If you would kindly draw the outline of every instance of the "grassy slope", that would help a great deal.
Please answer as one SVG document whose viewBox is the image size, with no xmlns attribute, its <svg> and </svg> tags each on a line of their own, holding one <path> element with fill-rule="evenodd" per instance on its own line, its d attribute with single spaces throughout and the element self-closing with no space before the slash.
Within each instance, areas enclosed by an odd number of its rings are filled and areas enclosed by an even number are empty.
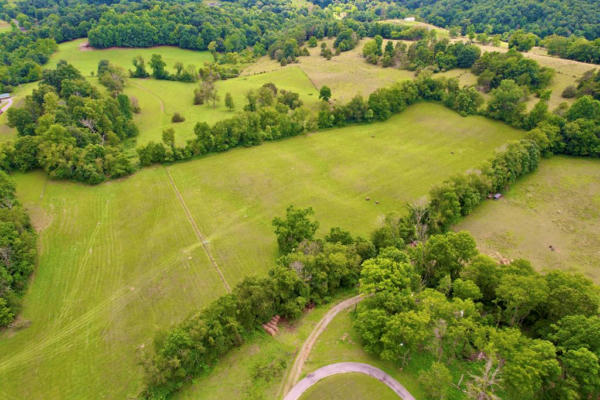
<svg viewBox="0 0 600 400">
<path fill-rule="evenodd" d="M 32 90 L 37 86 L 37 83 L 28 83 L 17 86 L 13 92 L 12 91 L 13 105 L 10 107 L 19 106 L 23 103 L 24 99 L 27 95 L 31 94 Z M 6 112 L 0 116 L 0 142 L 16 139 L 16 128 L 10 128 L 7 124 L 8 120 Z"/>
<path fill-rule="evenodd" d="M 579 271 L 600 283 L 600 226 L 598 222 L 600 215 L 600 160 L 554 157 L 542 162 L 538 171 L 518 182 L 500 201 L 487 201 L 455 228 L 470 231 L 475 237 L 482 252 L 495 256 L 499 253 L 504 257 L 529 259 L 539 270 L 558 269 Z M 551 252 L 550 244 L 556 250 Z"/>
<path fill-rule="evenodd" d="M 140 386 L 142 369 L 136 365 L 136 353 L 141 345 L 148 346 L 156 330 L 178 320 L 223 292 L 223 285 L 206 258 L 168 180 L 164 166 L 142 170 L 132 177 L 93 187 L 64 182 L 47 182 L 41 173 L 17 176 L 19 195 L 30 210 L 37 225 L 44 229 L 40 236 L 40 262 L 24 304 L 23 318 L 32 322 L 30 327 L 17 332 L 7 331 L 0 335 L 0 398 L 122 398 L 136 393 Z M 401 209 L 403 203 L 424 196 L 432 185 L 449 176 L 477 165 L 505 141 L 518 137 L 521 133 L 502 124 L 475 117 L 465 118 L 434 104 L 419 104 L 384 123 L 338 129 L 247 149 L 240 149 L 168 167 L 187 204 L 226 277 L 232 285 L 250 273 L 264 273 L 274 261 L 276 249 L 270 221 L 290 204 L 314 207 L 322 224 L 321 232 L 336 224 L 357 233 L 368 234 L 385 213 Z"/>
<path fill-rule="evenodd" d="M 354 373 L 347 373 L 349 374 L 336 375 L 326 378 L 310 388 L 302 395 L 301 400 L 367 400 L 371 399 L 386 400 L 397 400 L 398 396 L 389 388 L 374 378 L 362 374 Z"/>
</svg>

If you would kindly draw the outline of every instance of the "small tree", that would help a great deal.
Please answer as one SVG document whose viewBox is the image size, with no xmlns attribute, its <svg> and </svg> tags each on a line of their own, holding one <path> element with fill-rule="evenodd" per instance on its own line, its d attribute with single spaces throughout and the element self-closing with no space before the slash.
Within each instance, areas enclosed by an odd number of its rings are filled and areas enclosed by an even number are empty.
<svg viewBox="0 0 600 400">
<path fill-rule="evenodd" d="M 319 99 L 321 99 L 324 101 L 328 102 L 332 95 L 331 90 L 328 86 L 323 86 L 320 90 L 319 95 Z"/>
<path fill-rule="evenodd" d="M 172 121 L 173 123 L 177 123 L 185 121 L 185 119 L 180 113 L 176 112 L 175 112 L 172 117 Z"/>
<path fill-rule="evenodd" d="M 231 93 L 227 92 L 225 96 L 225 106 L 231 111 L 235 108 L 233 100 Z"/>
<path fill-rule="evenodd" d="M 161 55 L 157 54 L 152 54 L 150 62 L 150 66 L 152 69 L 152 76 L 156 79 L 168 79 L 168 74 L 165 68 L 167 64 L 163 60 Z"/>
<path fill-rule="evenodd" d="M 278 217 L 274 218 L 272 224 L 275 228 L 280 254 L 287 254 L 295 250 L 300 243 L 304 240 L 312 240 L 319 225 L 318 221 L 311 221 L 309 217 L 314 214 L 313 208 L 297 209 L 291 204 L 286 210 L 286 215 L 285 219 Z"/>
<path fill-rule="evenodd" d="M 422 386 L 428 399 L 443 400 L 447 398 L 449 388 L 452 383 L 452 376 L 448 368 L 443 364 L 439 362 L 434 362 L 429 370 L 420 372 L 418 379 Z"/>
</svg>

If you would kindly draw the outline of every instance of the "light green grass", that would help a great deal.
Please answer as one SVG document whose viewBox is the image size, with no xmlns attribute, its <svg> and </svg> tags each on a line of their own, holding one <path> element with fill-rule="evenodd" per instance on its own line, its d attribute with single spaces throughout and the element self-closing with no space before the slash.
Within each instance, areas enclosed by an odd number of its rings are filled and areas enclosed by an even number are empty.
<svg viewBox="0 0 600 400">
<path fill-rule="evenodd" d="M 258 88 L 264 84 L 271 82 L 276 84 L 278 88 L 289 90 L 299 93 L 302 101 L 311 109 L 315 109 L 318 103 L 318 92 L 304 73 L 300 68 L 289 68 L 268 73 L 245 76 L 217 82 L 216 86 L 220 99 L 217 103 L 215 109 L 211 104 L 199 105 L 193 105 L 193 91 L 198 85 L 196 84 L 148 79 L 130 79 L 125 93 L 138 99 L 142 112 L 135 117 L 135 121 L 139 128 L 140 134 L 137 140 L 139 144 L 144 144 L 150 141 L 161 141 L 162 131 L 167 128 L 172 127 L 176 133 L 176 141 L 183 146 L 186 140 L 194 137 L 193 129 L 196 122 L 205 122 L 212 124 L 223 119 L 231 118 L 242 110 L 247 101 L 245 96 L 249 90 Z M 224 98 L 226 93 L 231 93 L 234 101 L 235 109 L 230 111 L 224 106 Z M 171 123 L 171 116 L 178 111 L 186 120 L 181 123 Z"/>
<path fill-rule="evenodd" d="M 369 400 L 373 399 L 382 400 L 396 400 L 400 398 L 388 387 L 374 378 L 358 373 L 349 373 L 347 374 L 335 375 L 324 379 L 310 388 L 301 396 L 301 400 Z"/>
<path fill-rule="evenodd" d="M 142 345 L 147 349 L 156 330 L 174 323 L 224 292 L 223 284 L 207 259 L 169 181 L 163 166 L 143 170 L 131 177 L 93 187 L 65 182 L 47 181 L 42 172 L 17 176 L 18 194 L 41 230 L 39 266 L 24 301 L 22 318 L 32 325 L 19 331 L 7 331 L 0 335 L 0 398 L 56 399 L 123 398 L 137 394 L 143 379 L 136 355 Z M 366 236 L 386 213 L 401 209 L 404 203 L 424 196 L 432 186 L 451 175 L 479 165 L 506 141 L 520 137 L 521 131 L 478 117 L 463 118 L 439 105 L 423 103 L 413 107 L 383 123 L 336 129 L 246 149 L 239 149 L 167 167 L 230 286 L 250 274 L 264 274 L 276 258 L 276 245 L 270 221 L 292 203 L 300 207 L 313 206 L 323 234 L 332 226 L 340 226 Z"/>
<path fill-rule="evenodd" d="M 0 21 L 0 33 L 7 32 L 13 29 L 9 22 L 5 21 L 1 20 L 3 21 Z"/>
<path fill-rule="evenodd" d="M 116 65 L 120 66 L 126 70 L 133 69 L 132 60 L 137 56 L 141 56 L 145 59 L 147 69 L 150 73 L 149 62 L 152 54 L 160 54 L 167 65 L 167 70 L 174 73 L 174 64 L 177 62 L 183 62 L 184 66 L 193 65 L 197 68 L 203 66 L 204 62 L 213 62 L 213 57 L 208 51 L 199 51 L 187 50 L 169 46 L 160 46 L 149 48 L 123 48 L 97 49 L 86 48 L 86 50 L 82 50 L 81 46 L 87 43 L 87 39 L 79 39 L 60 44 L 57 52 L 52 55 L 48 63 L 48 67 L 54 68 L 56 63 L 60 60 L 65 60 L 73 65 L 85 76 L 90 76 L 97 71 L 97 66 L 99 61 L 105 59 Z"/>
<path fill-rule="evenodd" d="M 481 251 L 494 257 L 523 258 L 530 260 L 535 268 L 542 271 L 556 269 L 581 272 L 593 279 L 596 283 L 600 283 L 600 177 L 600 160 L 557 157 L 542 161 L 538 171 L 522 179 L 500 201 L 486 201 L 455 228 L 470 231 L 475 237 Z M 553 246 L 555 251 L 550 250 L 549 246 Z"/>
</svg>

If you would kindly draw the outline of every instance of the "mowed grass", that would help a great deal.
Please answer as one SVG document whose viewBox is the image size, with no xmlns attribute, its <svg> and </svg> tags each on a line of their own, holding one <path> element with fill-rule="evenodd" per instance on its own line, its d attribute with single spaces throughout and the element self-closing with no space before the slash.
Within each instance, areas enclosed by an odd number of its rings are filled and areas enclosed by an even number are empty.
<svg viewBox="0 0 600 400">
<path fill-rule="evenodd" d="M 422 103 L 383 123 L 336 129 L 247 149 L 239 149 L 180 164 L 143 169 L 134 176 L 93 187 L 58 181 L 47 181 L 42 172 L 16 176 L 20 200 L 27 206 L 40 233 L 39 265 L 24 301 L 23 324 L 32 323 L 27 329 L 3 331 L 0 338 L 0 398 L 56 399 L 123 398 L 137 394 L 143 377 L 137 354 L 149 346 L 156 331 L 178 321 L 226 291 L 199 242 L 170 181 L 168 171 L 229 284 L 233 286 L 246 275 L 263 274 L 273 265 L 277 252 L 271 221 L 274 216 L 282 215 L 289 204 L 314 207 L 323 234 L 332 226 L 341 226 L 357 234 L 367 235 L 387 212 L 401 210 L 404 203 L 425 196 L 431 186 L 449 176 L 479 165 L 504 143 L 521 136 L 522 132 L 480 117 L 463 118 L 439 105 Z"/>
<path fill-rule="evenodd" d="M 384 400 L 396 400 L 399 398 L 397 394 L 383 383 L 374 378 L 358 373 L 349 373 L 331 376 L 320 381 L 309 389 L 301 396 L 300 400 L 369 400 L 373 399 Z"/>
<path fill-rule="evenodd" d="M 500 201 L 486 201 L 455 228 L 459 230 L 467 230 L 473 234 L 481 251 L 494 257 L 521 258 L 530 260 L 535 268 L 542 271 L 557 269 L 580 272 L 600 284 L 600 175 L 600 160 L 560 157 L 556 156 L 541 163 L 538 171 L 522 179 Z"/>
</svg>

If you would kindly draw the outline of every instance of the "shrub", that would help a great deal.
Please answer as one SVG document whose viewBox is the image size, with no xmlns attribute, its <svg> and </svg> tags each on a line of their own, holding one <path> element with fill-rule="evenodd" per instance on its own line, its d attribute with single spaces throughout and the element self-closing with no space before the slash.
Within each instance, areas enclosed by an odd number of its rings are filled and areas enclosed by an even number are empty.
<svg viewBox="0 0 600 400">
<path fill-rule="evenodd" d="M 568 85 L 563 91 L 561 95 L 564 98 L 574 98 L 577 94 L 577 90 L 575 86 L 571 85 Z"/>
<path fill-rule="evenodd" d="M 182 115 L 177 112 L 175 112 L 172 117 L 172 122 L 175 123 L 179 123 L 185 121 L 185 119 Z"/>
</svg>

